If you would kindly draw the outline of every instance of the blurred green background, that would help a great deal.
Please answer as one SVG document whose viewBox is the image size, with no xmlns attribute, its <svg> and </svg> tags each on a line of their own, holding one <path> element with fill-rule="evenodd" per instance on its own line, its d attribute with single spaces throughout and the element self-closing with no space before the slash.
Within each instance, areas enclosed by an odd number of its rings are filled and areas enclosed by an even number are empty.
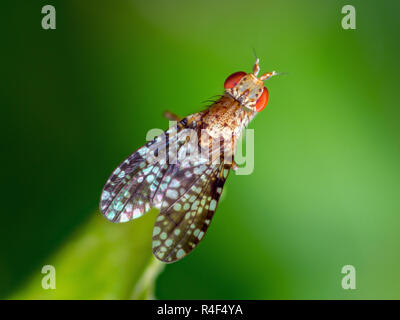
<svg viewBox="0 0 400 320">
<path fill-rule="evenodd" d="M 101 189 L 112 170 L 134 150 L 144 144 L 147 131 L 153 128 L 167 129 L 168 123 L 161 115 L 166 108 L 182 116 L 202 110 L 206 105 L 203 101 L 223 91 L 223 82 L 230 73 L 241 70 L 250 71 L 254 62 L 253 47 L 261 61 L 261 72 L 274 70 L 288 72 L 287 76 L 277 77 L 267 82 L 270 98 L 268 106 L 250 125 L 255 131 L 255 171 L 249 176 L 231 176 L 207 236 L 194 252 L 180 262 L 165 267 L 155 283 L 155 297 L 164 299 L 321 299 L 400 298 L 400 143 L 398 91 L 399 87 L 400 5 L 398 1 L 355 0 L 349 1 L 210 1 L 7 1 L 2 4 L 2 118 L 3 122 L 2 203 L 0 230 L 0 298 L 46 298 L 40 285 L 42 265 L 54 264 L 57 270 L 57 294 L 48 298 L 133 298 L 132 290 L 151 259 L 151 228 L 156 212 L 125 225 L 114 225 L 101 218 L 97 210 Z M 43 30 L 41 8 L 47 4 L 53 4 L 57 11 L 57 30 Z M 357 15 L 357 30 L 343 30 L 341 8 L 347 4 L 355 5 Z M 348 264 L 354 265 L 357 272 L 357 290 L 343 290 L 341 268 Z M 71 270 L 79 274 L 77 289 L 68 288 L 76 278 Z"/>
</svg>

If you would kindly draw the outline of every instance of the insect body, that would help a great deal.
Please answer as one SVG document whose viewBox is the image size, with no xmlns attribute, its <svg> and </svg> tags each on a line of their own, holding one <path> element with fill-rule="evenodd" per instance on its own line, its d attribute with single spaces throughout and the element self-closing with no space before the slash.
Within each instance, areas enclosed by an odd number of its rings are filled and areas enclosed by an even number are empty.
<svg viewBox="0 0 400 320">
<path fill-rule="evenodd" d="M 227 78 L 224 85 L 225 93 L 206 110 L 190 115 L 178 122 L 162 134 L 129 156 L 112 174 L 106 183 L 101 196 L 100 209 L 103 215 L 112 222 L 125 222 L 142 216 L 153 207 L 158 208 L 160 212 L 154 225 L 152 246 L 155 257 L 166 263 L 172 263 L 182 258 L 194 249 L 204 236 L 213 216 L 225 182 L 230 170 L 237 168 L 233 160 L 237 142 L 243 129 L 268 103 L 268 93 L 263 81 L 277 74 L 274 72 L 267 73 L 258 78 L 259 67 L 258 58 L 251 73 L 237 72 Z"/>
</svg>

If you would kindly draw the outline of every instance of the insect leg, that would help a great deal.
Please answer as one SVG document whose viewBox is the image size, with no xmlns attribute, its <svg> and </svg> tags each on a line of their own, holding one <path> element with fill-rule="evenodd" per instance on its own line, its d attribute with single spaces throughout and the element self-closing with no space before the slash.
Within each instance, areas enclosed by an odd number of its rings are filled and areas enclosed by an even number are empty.
<svg viewBox="0 0 400 320">
<path fill-rule="evenodd" d="M 182 120 L 182 118 L 175 114 L 169 111 L 164 111 L 163 114 L 163 116 L 169 120 L 173 121 L 177 121 L 178 122 Z"/>
</svg>

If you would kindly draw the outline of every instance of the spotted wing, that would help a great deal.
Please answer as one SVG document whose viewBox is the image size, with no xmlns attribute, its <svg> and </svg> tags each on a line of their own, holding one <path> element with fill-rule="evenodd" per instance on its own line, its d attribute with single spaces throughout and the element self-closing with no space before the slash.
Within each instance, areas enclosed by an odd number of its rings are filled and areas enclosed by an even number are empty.
<svg viewBox="0 0 400 320">
<path fill-rule="evenodd" d="M 200 115 L 194 114 L 184 119 L 149 143 L 139 149 L 131 155 L 121 164 L 116 169 L 111 175 L 105 185 L 101 195 L 100 206 L 100 210 L 107 219 L 113 222 L 125 222 L 142 216 L 154 206 L 159 207 L 166 189 L 165 187 L 170 178 L 175 166 L 169 159 L 170 149 L 184 146 L 186 142 L 186 138 L 185 129 L 192 129 L 196 127 L 196 122 Z"/>
<path fill-rule="evenodd" d="M 191 167 L 180 170 L 176 174 L 167 189 L 161 205 L 161 212 L 157 218 L 153 231 L 153 254 L 160 260 L 167 263 L 172 263 L 182 258 L 192 251 L 203 238 L 215 211 L 225 182 L 231 168 L 231 164 L 225 164 L 223 162 L 204 166 L 206 165 Z"/>
</svg>

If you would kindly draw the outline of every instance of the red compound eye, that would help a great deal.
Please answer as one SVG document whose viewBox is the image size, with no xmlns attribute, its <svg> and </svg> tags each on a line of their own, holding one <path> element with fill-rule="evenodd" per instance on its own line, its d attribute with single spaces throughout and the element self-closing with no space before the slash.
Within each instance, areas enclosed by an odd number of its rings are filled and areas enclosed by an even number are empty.
<svg viewBox="0 0 400 320">
<path fill-rule="evenodd" d="M 266 87 L 264 87 L 264 89 L 259 99 L 257 100 L 256 105 L 256 111 L 259 112 L 263 110 L 266 106 L 268 102 L 268 99 L 269 95 L 268 91 Z"/>
<path fill-rule="evenodd" d="M 237 85 L 237 84 L 241 79 L 242 77 L 246 75 L 246 73 L 244 72 L 237 72 L 232 74 L 225 80 L 224 87 L 225 89 L 229 89 L 232 88 Z"/>
</svg>

